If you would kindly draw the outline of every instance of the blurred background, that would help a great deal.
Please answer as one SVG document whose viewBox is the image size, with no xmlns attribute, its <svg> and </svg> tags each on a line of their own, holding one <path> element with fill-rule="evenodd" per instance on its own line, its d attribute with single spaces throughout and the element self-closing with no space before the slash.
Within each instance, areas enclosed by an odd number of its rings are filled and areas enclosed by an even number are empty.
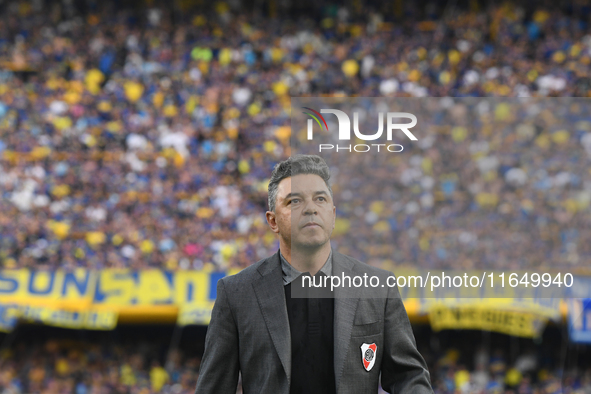
<svg viewBox="0 0 591 394">
<path fill-rule="evenodd" d="M 193 393 L 217 280 L 276 252 L 279 244 L 265 223 L 268 180 L 274 165 L 290 155 L 290 97 L 550 97 L 554 100 L 591 96 L 591 6 L 585 1 L 346 1 L 339 4 L 321 0 L 174 1 L 2 0 L 0 8 L 0 326 L 0 393 Z M 585 279 L 590 273 L 591 119 L 579 110 L 568 128 L 554 128 L 551 110 L 537 124 L 519 121 L 497 136 L 486 127 L 440 130 L 434 140 L 401 159 L 396 171 L 373 174 L 393 184 L 392 189 L 372 194 L 373 203 L 361 211 L 345 203 L 335 240 L 353 256 L 393 271 L 407 267 L 454 269 L 562 269 Z M 419 349 L 429 364 L 435 393 L 591 393 L 591 302 L 581 298 L 558 306 L 558 317 L 547 320 L 541 330 L 523 335 L 510 326 L 488 331 L 472 321 L 472 330 L 434 329 L 419 300 L 406 301 Z M 377 244 L 369 244 L 350 229 L 362 224 L 365 234 L 377 234 Z M 335 201 L 350 201 L 351 190 L 336 190 Z"/>
</svg>

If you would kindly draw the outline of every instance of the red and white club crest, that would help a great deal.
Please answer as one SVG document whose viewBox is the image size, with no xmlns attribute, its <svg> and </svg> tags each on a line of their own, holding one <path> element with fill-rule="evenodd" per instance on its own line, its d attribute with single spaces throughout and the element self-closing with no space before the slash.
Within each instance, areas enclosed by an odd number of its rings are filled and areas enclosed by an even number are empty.
<svg viewBox="0 0 591 394">
<path fill-rule="evenodd" d="M 361 345 L 361 349 L 362 359 L 363 365 L 366 371 L 370 371 L 374 366 L 377 355 L 377 346 L 375 343 L 369 344 L 365 343 Z"/>
</svg>

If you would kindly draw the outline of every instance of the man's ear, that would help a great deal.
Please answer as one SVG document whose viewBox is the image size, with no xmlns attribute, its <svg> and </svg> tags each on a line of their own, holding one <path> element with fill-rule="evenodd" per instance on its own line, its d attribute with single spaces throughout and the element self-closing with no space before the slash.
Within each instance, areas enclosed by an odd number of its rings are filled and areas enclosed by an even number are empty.
<svg viewBox="0 0 591 394">
<path fill-rule="evenodd" d="M 335 229 L 336 223 L 336 206 L 333 206 L 333 230 Z"/>
<path fill-rule="evenodd" d="M 272 211 L 267 211 L 266 214 L 266 219 L 271 229 L 274 233 L 279 233 L 279 229 L 277 223 L 275 213 Z"/>
</svg>

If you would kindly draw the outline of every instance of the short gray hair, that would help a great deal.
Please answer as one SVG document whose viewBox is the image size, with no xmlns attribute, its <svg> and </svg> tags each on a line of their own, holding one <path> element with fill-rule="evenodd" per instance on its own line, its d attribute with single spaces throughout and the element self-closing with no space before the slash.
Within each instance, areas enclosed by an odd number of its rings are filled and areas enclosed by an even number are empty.
<svg viewBox="0 0 591 394">
<path fill-rule="evenodd" d="M 312 174 L 320 176 L 324 180 L 332 199 L 333 193 L 329 183 L 330 177 L 330 171 L 325 161 L 320 156 L 314 155 L 305 155 L 299 154 L 290 157 L 286 160 L 277 164 L 274 168 L 268 187 L 268 200 L 269 210 L 274 212 L 275 210 L 279 183 L 284 179 L 297 175 L 306 174 Z"/>
</svg>

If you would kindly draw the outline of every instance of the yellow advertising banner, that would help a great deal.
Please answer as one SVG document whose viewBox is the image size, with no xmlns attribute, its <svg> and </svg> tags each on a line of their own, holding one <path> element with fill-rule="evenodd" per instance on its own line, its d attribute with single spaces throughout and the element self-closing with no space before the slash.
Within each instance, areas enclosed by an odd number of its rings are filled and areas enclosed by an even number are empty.
<svg viewBox="0 0 591 394">
<path fill-rule="evenodd" d="M 41 306 L 13 305 L 4 306 L 0 307 L 0 331 L 5 332 L 10 332 L 14 327 L 18 319 L 29 322 L 37 322 L 52 326 L 73 329 L 110 330 L 114 329 L 117 323 L 117 312 L 111 311 L 99 311 L 95 310 L 73 311 Z"/>
<path fill-rule="evenodd" d="M 226 272 L 145 270 L 109 269 L 98 271 L 79 269 L 72 271 L 36 271 L 25 269 L 12 270 L 0 270 L 0 330 L 9 331 L 19 319 L 37 321 L 61 327 L 107 329 L 112 328 L 119 322 L 176 322 L 180 325 L 197 324 L 208 324 L 216 297 L 217 283 L 223 277 L 237 273 L 239 269 Z M 520 292 L 501 298 L 492 298 L 490 293 L 474 289 L 468 292 L 455 289 L 441 288 L 431 291 L 425 286 L 416 285 L 418 270 L 401 268 L 396 273 L 399 280 L 405 275 L 414 285 L 398 286 L 410 319 L 422 316 L 425 320 L 429 315 L 435 329 L 454 328 L 489 329 L 515 335 L 530 336 L 536 332 L 538 321 L 560 317 L 560 297 L 529 297 Z"/>
<path fill-rule="evenodd" d="M 183 271 L 172 272 L 153 269 L 153 270 L 134 271 L 123 269 L 109 269 L 98 271 L 78 270 L 74 272 L 54 271 L 33 271 L 22 269 L 18 270 L 0 270 L 0 304 L 38 305 L 67 308 L 74 310 L 84 310 L 97 305 L 115 310 L 123 306 L 150 305 L 181 305 L 214 301 L 216 297 L 216 282 L 227 274 L 223 272 Z"/>
<path fill-rule="evenodd" d="M 440 331 L 446 329 L 474 329 L 498 332 L 513 336 L 526 337 L 536 337 L 541 334 L 546 324 L 548 319 L 541 315 L 528 312 L 523 312 L 507 309 L 493 309 L 489 306 L 470 306 L 450 307 L 443 305 L 431 307 L 429 314 L 429 318 L 433 331 Z"/>
<path fill-rule="evenodd" d="M 0 331 L 10 331 L 18 320 L 31 321 L 68 328 L 109 329 L 115 328 L 120 315 L 125 321 L 138 322 L 151 319 L 152 315 L 160 321 L 170 321 L 169 315 L 173 315 L 178 324 L 208 324 L 216 297 L 217 281 L 228 274 L 235 274 L 237 270 L 225 272 L 144 270 L 110 269 L 94 271 L 80 269 L 72 272 L 58 271 L 33 271 L 25 269 L 17 270 L 0 270 Z"/>
<path fill-rule="evenodd" d="M 198 304 L 184 305 L 180 307 L 178 319 L 176 324 L 183 326 L 187 325 L 194 324 L 208 325 L 210 321 L 213 307 L 213 303 L 204 303 Z"/>
</svg>

